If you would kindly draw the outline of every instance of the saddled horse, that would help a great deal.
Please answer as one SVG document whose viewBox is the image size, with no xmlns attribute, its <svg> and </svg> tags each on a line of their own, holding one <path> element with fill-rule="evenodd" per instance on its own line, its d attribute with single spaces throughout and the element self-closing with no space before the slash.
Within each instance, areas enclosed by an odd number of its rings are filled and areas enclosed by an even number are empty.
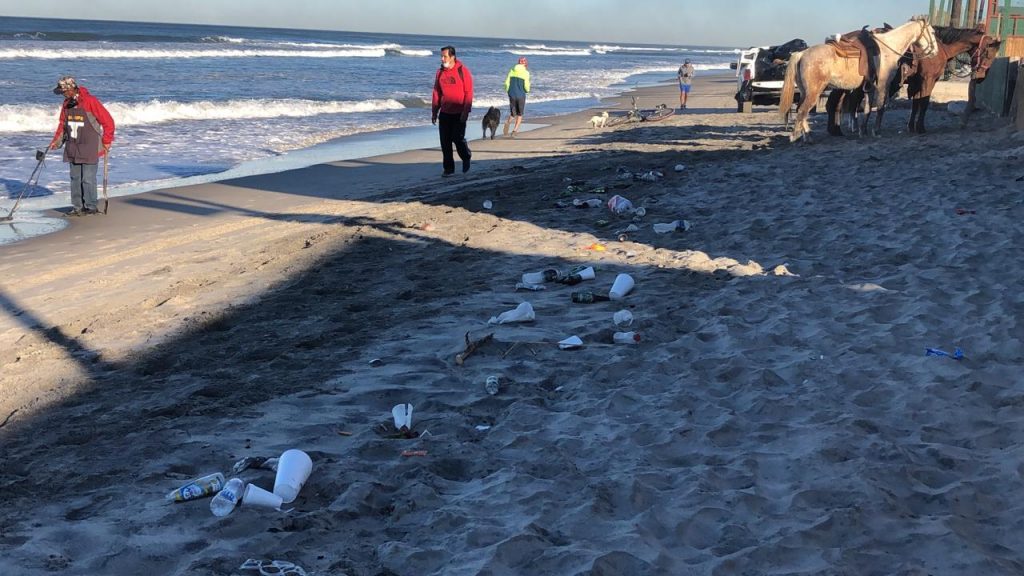
<svg viewBox="0 0 1024 576">
<path fill-rule="evenodd" d="M 787 114 L 794 100 L 795 91 L 798 85 L 802 99 L 798 108 L 791 137 L 792 142 L 801 139 L 810 140 L 810 127 L 807 118 L 823 90 L 828 87 L 850 90 L 863 86 L 865 78 L 860 74 L 858 58 L 842 58 L 830 45 L 820 44 L 791 56 L 787 70 L 783 89 L 780 99 L 780 113 Z M 915 17 L 906 23 L 887 32 L 870 34 L 879 45 L 878 86 L 887 86 L 896 71 L 899 58 L 912 45 L 917 45 L 926 56 L 934 54 L 937 48 L 933 29 L 924 17 Z M 882 89 L 871 92 L 872 106 L 879 111 L 874 134 L 878 132 L 886 99 L 886 91 Z M 866 129 L 868 118 L 867 114 L 862 121 L 862 127 Z"/>
<path fill-rule="evenodd" d="M 924 118 L 930 102 L 930 97 L 936 83 L 943 75 L 948 61 L 963 53 L 970 53 L 973 84 L 983 81 L 992 62 L 998 55 L 1001 42 L 986 34 L 983 27 L 971 29 L 935 26 L 937 41 L 937 51 L 934 56 L 921 58 L 909 51 L 900 61 L 901 69 L 890 84 L 889 98 L 893 97 L 903 83 L 908 85 L 908 95 L 913 104 L 908 127 L 910 133 L 925 133 Z M 825 108 L 829 114 L 828 130 L 830 134 L 842 136 L 840 117 L 842 113 L 850 113 L 852 130 L 858 104 L 864 97 L 863 90 L 857 89 L 852 91 L 832 90 Z M 969 106 L 961 120 L 965 126 L 970 111 Z"/>
<path fill-rule="evenodd" d="M 972 83 L 979 83 L 983 81 L 992 62 L 998 55 L 1001 42 L 988 35 L 983 27 L 972 29 L 965 29 L 946 27 L 935 27 L 938 40 L 938 52 L 933 56 L 916 59 L 905 81 L 908 88 L 908 96 L 912 102 L 912 109 L 907 129 L 913 133 L 925 133 L 924 120 L 935 84 L 942 76 L 949 60 L 964 52 L 971 52 Z M 965 110 L 964 125 L 971 110 Z"/>
</svg>

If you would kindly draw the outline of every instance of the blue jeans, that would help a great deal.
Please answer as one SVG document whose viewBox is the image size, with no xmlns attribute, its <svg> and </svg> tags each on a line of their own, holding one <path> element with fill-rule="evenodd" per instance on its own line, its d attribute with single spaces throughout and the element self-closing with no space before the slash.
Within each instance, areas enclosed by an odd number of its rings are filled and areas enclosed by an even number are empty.
<svg viewBox="0 0 1024 576">
<path fill-rule="evenodd" d="M 82 164 L 70 163 L 70 171 L 71 201 L 74 208 L 80 211 L 84 209 L 97 210 L 97 164 Z"/>
</svg>

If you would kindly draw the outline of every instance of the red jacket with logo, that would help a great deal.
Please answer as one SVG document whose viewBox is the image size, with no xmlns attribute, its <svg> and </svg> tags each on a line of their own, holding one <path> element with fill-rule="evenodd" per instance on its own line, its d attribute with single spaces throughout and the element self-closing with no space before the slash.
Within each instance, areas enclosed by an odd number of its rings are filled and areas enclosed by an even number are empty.
<svg viewBox="0 0 1024 576">
<path fill-rule="evenodd" d="M 66 99 L 62 105 L 58 126 L 52 142 L 57 143 L 61 142 L 67 130 L 63 161 L 88 164 L 95 163 L 105 153 L 103 146 L 112 143 L 114 139 L 115 124 L 110 114 L 100 102 L 85 87 L 79 86 L 77 98 Z"/>
<path fill-rule="evenodd" d="M 436 74 L 432 97 L 432 120 L 436 120 L 439 112 L 450 114 L 459 114 L 463 123 L 467 120 L 472 107 L 473 93 L 473 83 L 470 71 L 462 65 L 461 61 L 456 60 L 451 69 L 440 68 Z"/>
</svg>

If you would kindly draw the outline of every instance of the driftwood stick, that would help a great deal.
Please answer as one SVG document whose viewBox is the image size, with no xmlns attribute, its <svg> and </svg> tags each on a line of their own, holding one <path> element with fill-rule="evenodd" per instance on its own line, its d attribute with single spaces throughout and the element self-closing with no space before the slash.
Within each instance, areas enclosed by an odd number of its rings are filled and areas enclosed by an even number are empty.
<svg viewBox="0 0 1024 576">
<path fill-rule="evenodd" d="M 466 345 L 464 351 L 456 355 L 455 360 L 457 365 L 463 365 L 466 359 L 467 358 L 482 345 L 493 339 L 494 334 L 491 333 L 476 341 L 471 340 L 468 331 L 465 335 L 465 339 Z"/>
</svg>

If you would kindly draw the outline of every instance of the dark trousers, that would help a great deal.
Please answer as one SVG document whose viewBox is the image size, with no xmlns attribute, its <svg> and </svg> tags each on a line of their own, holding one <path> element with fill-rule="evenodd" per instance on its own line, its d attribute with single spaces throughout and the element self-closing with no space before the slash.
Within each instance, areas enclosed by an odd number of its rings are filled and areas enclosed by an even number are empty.
<svg viewBox="0 0 1024 576">
<path fill-rule="evenodd" d="M 440 142 L 443 158 L 443 169 L 446 174 L 454 173 L 455 166 L 452 148 L 453 143 L 465 169 L 466 163 L 471 159 L 471 152 L 465 138 L 466 122 L 461 121 L 461 116 L 457 114 L 439 113 L 438 122 Z"/>
</svg>

